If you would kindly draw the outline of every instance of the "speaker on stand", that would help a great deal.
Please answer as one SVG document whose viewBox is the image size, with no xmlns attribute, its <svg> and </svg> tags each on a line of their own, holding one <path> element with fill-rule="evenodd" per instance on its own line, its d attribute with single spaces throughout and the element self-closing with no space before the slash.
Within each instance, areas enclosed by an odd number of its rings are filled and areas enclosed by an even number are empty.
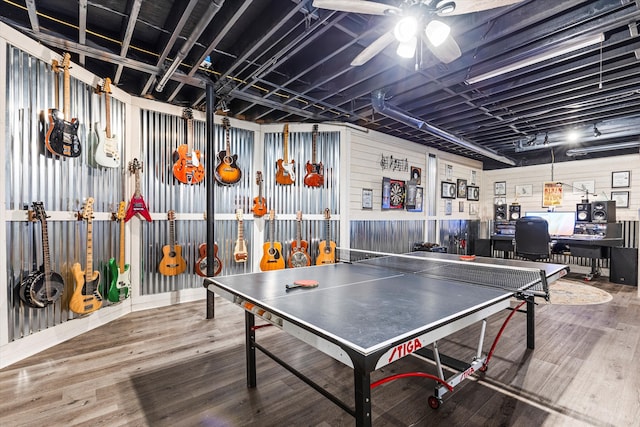
<svg viewBox="0 0 640 427">
<path fill-rule="evenodd" d="M 519 219 L 521 215 L 521 206 L 518 204 L 513 203 L 509 207 L 509 221 L 515 221 Z"/>
<path fill-rule="evenodd" d="M 576 206 L 576 223 L 587 223 L 591 222 L 592 210 L 592 203 L 577 203 Z"/>
<path fill-rule="evenodd" d="M 592 222 L 605 223 L 616 223 L 616 208 L 615 201 L 608 200 L 606 201 L 597 201 L 592 203 L 591 218 Z"/>
<path fill-rule="evenodd" d="M 498 205 L 494 205 L 494 220 L 497 221 L 506 221 L 507 219 L 506 205 L 500 204 L 496 204 Z"/>
</svg>

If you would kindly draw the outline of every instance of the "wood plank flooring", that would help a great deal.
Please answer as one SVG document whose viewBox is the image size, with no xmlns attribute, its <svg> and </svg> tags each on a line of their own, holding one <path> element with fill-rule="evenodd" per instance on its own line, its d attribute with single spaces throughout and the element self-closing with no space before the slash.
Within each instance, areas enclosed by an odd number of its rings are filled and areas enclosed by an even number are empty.
<svg viewBox="0 0 640 427">
<path fill-rule="evenodd" d="M 243 311 L 216 297 L 216 319 L 206 321 L 204 301 L 134 313 L 61 344 L 0 371 L 0 426 L 201 426 L 208 427 L 255 426 L 352 426 L 353 418 L 258 351 L 258 388 L 246 388 L 244 354 Z M 536 312 L 536 350 L 526 350 L 525 314 L 516 314 L 501 339 L 486 374 L 476 375 L 445 396 L 443 405 L 434 412 L 425 401 L 433 392 L 434 381 L 418 378 L 398 380 L 376 388 L 372 393 L 374 426 L 640 426 L 640 304 L 635 287 L 611 284 L 605 279 L 592 283 L 614 295 L 608 304 L 585 306 L 538 305 Z M 347 402 L 352 402 L 352 370 L 273 327 L 257 331 L 261 343 Z M 471 327 L 439 343 L 440 351 L 469 361 L 475 352 L 479 327 Z M 397 372 L 420 371 L 435 373 L 434 364 L 409 356 L 373 374 L 373 381 Z M 489 319 L 485 351 L 489 348 L 507 313 L 502 313 Z"/>
</svg>

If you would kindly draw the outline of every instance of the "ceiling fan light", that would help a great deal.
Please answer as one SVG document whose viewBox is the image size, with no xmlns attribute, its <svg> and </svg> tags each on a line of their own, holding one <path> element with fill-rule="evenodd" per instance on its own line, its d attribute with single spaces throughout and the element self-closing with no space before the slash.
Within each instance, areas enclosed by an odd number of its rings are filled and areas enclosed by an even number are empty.
<svg viewBox="0 0 640 427">
<path fill-rule="evenodd" d="M 416 50 L 417 38 L 414 36 L 410 41 L 406 42 L 400 42 L 397 49 L 396 53 L 401 57 L 406 58 L 413 58 Z"/>
<path fill-rule="evenodd" d="M 446 40 L 450 33 L 450 27 L 446 24 L 440 21 L 434 20 L 431 20 L 425 29 L 425 33 L 428 39 L 432 45 L 436 47 L 440 45 Z"/>
<path fill-rule="evenodd" d="M 416 18 L 412 16 L 406 16 L 398 21 L 396 25 L 394 30 L 394 34 L 397 40 L 401 43 L 405 43 L 409 42 L 416 37 L 417 32 L 418 28 L 418 22 Z"/>
</svg>

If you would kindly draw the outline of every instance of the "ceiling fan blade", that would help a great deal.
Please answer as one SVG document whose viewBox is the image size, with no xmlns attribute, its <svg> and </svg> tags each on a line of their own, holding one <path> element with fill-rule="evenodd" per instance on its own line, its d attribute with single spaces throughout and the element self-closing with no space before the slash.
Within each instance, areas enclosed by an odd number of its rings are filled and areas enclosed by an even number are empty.
<svg viewBox="0 0 640 427">
<path fill-rule="evenodd" d="M 445 39 L 443 43 L 436 47 L 429 42 L 425 38 L 424 42 L 432 53 L 443 63 L 447 64 L 459 58 L 462 54 L 460 48 L 455 40 L 450 36 Z"/>
<path fill-rule="evenodd" d="M 313 0 L 313 6 L 319 8 L 345 12 L 359 13 L 377 15 L 385 15 L 387 11 L 401 12 L 399 8 L 389 5 L 363 0 Z"/>
<path fill-rule="evenodd" d="M 396 40 L 393 31 L 389 31 L 381 36 L 373 42 L 366 48 L 357 56 L 353 60 L 350 65 L 353 66 L 358 66 L 363 65 L 379 53 L 391 43 Z"/>
<path fill-rule="evenodd" d="M 456 0 L 455 3 L 456 6 L 454 11 L 443 16 L 459 15 L 469 13 L 487 10 L 510 5 L 521 2 L 523 0 Z M 439 1 L 436 7 L 443 3 L 447 2 L 447 0 Z"/>
</svg>

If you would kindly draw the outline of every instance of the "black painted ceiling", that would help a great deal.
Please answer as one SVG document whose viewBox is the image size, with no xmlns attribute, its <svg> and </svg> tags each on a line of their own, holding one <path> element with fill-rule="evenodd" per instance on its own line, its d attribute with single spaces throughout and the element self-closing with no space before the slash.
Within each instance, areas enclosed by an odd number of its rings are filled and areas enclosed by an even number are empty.
<svg viewBox="0 0 640 427">
<path fill-rule="evenodd" d="M 393 26 L 395 17 L 347 13 L 314 8 L 312 0 L 0 0 L 0 19 L 55 50 L 72 52 L 72 60 L 134 95 L 204 109 L 205 85 L 210 83 L 229 108 L 231 116 L 261 123 L 290 122 L 346 122 L 482 161 L 487 169 L 510 166 L 376 111 L 372 105 L 372 92 L 383 90 L 386 104 L 475 146 L 486 148 L 512 160 L 519 166 L 639 152 L 637 148 L 609 150 L 580 157 L 567 157 L 570 148 L 640 142 L 640 40 L 638 36 L 639 2 L 627 0 L 566 1 L 548 0 L 525 0 L 509 6 L 438 18 L 450 26 L 463 56 L 445 65 L 427 49 L 419 49 L 419 60 L 398 58 L 393 44 L 362 66 L 354 67 L 349 64 L 366 46 Z M 550 51 L 556 51 L 570 43 L 602 33 L 605 41 L 470 85 L 468 80 L 481 74 Z M 569 143 L 564 133 L 571 129 L 579 131 L 578 143 Z M 162 91 L 158 91 L 157 82 L 169 71 L 170 77 Z M 458 7 L 473 7 L 474 0 L 457 0 Z M 398 7 L 402 1 L 377 1 Z M 404 0 L 405 5 L 419 0 Z"/>
</svg>

